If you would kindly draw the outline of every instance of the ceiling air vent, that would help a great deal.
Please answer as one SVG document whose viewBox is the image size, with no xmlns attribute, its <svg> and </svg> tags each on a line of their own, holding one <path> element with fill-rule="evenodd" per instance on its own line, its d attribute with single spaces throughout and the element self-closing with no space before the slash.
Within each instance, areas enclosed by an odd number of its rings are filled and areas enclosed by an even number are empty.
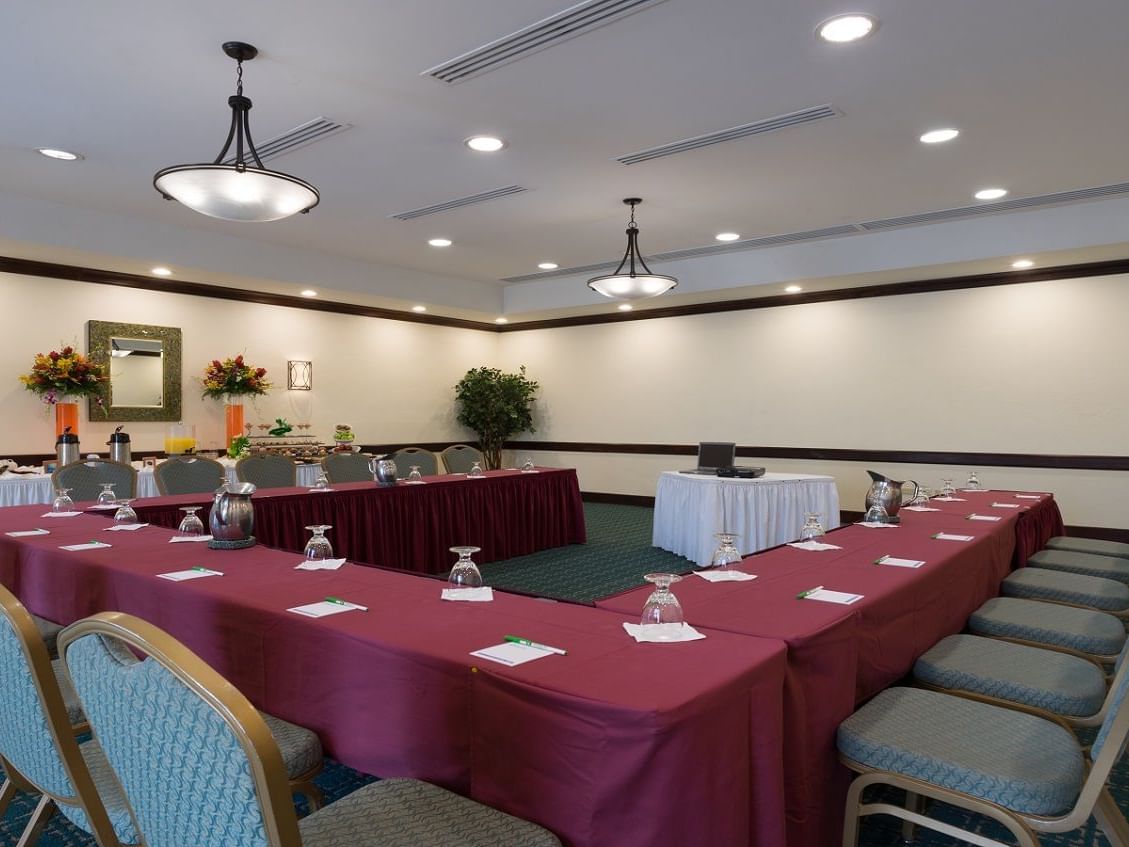
<svg viewBox="0 0 1129 847">
<path fill-rule="evenodd" d="M 292 151 L 353 128 L 351 124 L 339 123 L 324 117 L 319 117 L 306 122 L 262 143 L 256 143 L 256 148 L 261 160 L 265 162 L 269 159 L 274 159 Z M 232 154 L 221 162 L 228 165 L 234 164 L 236 156 Z"/>
<path fill-rule="evenodd" d="M 430 76 L 444 83 L 455 84 L 478 76 L 634 13 L 659 4 L 666 0 L 589 0 L 567 8 L 563 11 L 422 72 L 421 75 Z"/>
<path fill-rule="evenodd" d="M 475 204 L 527 191 L 526 187 L 511 185 L 478 194 L 456 199 L 433 205 L 390 215 L 388 217 L 405 221 Z"/>
<path fill-rule="evenodd" d="M 771 132 L 807 123 L 840 116 L 843 113 L 831 105 L 825 104 L 726 129 L 617 157 L 616 160 L 625 165 L 631 165 L 728 141 Z"/>
</svg>

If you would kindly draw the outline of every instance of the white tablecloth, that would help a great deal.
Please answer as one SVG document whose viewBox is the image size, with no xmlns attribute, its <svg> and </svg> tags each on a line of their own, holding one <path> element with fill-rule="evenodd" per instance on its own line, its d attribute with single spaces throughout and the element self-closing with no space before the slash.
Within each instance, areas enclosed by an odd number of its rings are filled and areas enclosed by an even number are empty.
<svg viewBox="0 0 1129 847">
<path fill-rule="evenodd" d="M 50 474 L 41 474 L 20 475 L 5 473 L 0 476 L 0 507 L 41 503 L 51 504 L 53 497 Z M 138 474 L 137 497 L 142 498 L 159 496 L 152 468 L 140 468 Z M 321 470 L 320 464 L 299 464 L 297 471 L 297 485 L 311 488 Z M 221 459 L 226 468 L 226 478 L 232 482 L 237 481 L 234 460 Z"/>
<path fill-rule="evenodd" d="M 715 534 L 723 530 L 738 534 L 737 546 L 744 555 L 794 540 L 798 537 L 806 512 L 819 513 L 822 526 L 828 530 L 839 526 L 839 497 L 833 476 L 771 473 L 755 479 L 724 478 L 668 471 L 661 474 L 657 487 L 653 531 L 653 545 L 686 557 L 701 567 L 708 565 L 717 543 Z"/>
</svg>

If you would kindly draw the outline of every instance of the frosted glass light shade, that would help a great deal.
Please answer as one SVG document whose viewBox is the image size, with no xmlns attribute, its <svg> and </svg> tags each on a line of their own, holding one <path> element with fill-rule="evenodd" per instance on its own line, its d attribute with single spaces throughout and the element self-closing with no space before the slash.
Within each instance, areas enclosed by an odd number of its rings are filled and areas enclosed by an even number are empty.
<svg viewBox="0 0 1129 847">
<path fill-rule="evenodd" d="M 658 296 L 677 286 L 677 279 L 667 275 L 645 274 L 634 275 L 626 274 L 612 274 L 593 278 L 587 283 L 591 289 L 604 296 L 614 300 L 636 300 Z"/>
<path fill-rule="evenodd" d="M 251 167 L 240 170 L 233 165 L 202 164 L 174 166 L 158 172 L 154 178 L 155 189 L 204 215 L 230 221 L 265 222 L 279 220 L 315 207 L 320 199 L 317 189 L 305 181 L 279 172 Z"/>
</svg>

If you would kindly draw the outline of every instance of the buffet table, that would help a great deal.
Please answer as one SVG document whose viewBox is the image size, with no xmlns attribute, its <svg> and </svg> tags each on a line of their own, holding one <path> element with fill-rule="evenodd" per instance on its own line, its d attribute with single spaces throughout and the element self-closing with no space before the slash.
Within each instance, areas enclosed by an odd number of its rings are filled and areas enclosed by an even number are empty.
<svg viewBox="0 0 1129 847">
<path fill-rule="evenodd" d="M 471 479 L 460 473 L 425 478 L 422 484 L 401 483 L 387 489 L 368 482 L 335 484 L 332 490 L 319 492 L 304 488 L 259 489 L 253 496 L 256 539 L 269 546 L 300 552 L 311 535 L 304 527 L 326 523 L 334 528 L 327 533 L 336 554 L 355 561 L 426 573 L 448 571 L 455 559 L 448 548 L 467 544 L 482 548 L 473 558 L 479 565 L 586 540 L 583 508 L 576 472 L 572 469 L 541 468 L 536 474 L 510 470 L 488 471 L 482 479 Z M 132 504 L 140 520 L 175 529 L 183 515 L 179 508 L 186 505 L 211 506 L 211 495 L 194 494 L 154 498 Z"/>
<path fill-rule="evenodd" d="M 572 847 L 653 847 L 658 844 L 784 847 L 782 701 L 785 649 L 781 641 L 708 630 L 706 640 L 681 644 L 636 644 L 622 629 L 627 616 L 587 607 L 495 592 L 492 603 L 442 602 L 443 581 L 348 564 L 338 571 L 297 571 L 295 554 L 257 547 L 239 551 L 214 551 L 199 543 L 170 544 L 171 531 L 154 525 L 131 532 L 108 532 L 106 520 L 91 513 L 49 520 L 40 505 L 0 511 L 0 579 L 36 614 L 64 623 L 108 608 L 138 614 L 182 640 L 244 692 L 257 707 L 318 731 L 329 756 L 369 774 L 422 777 L 544 826 Z M 568 650 L 511 668 L 469 655 L 513 633 Z M 332 595 L 369 608 L 323 618 L 308 619 L 286 610 Z M 196 565 L 224 574 L 180 583 L 157 577 Z M 74 552 L 59 548 L 95 538 L 113 546 Z M 50 534 L 15 538 L 1 533 L 44 527 Z"/>
<path fill-rule="evenodd" d="M 31 474 L 18 474 L 6 473 L 0 474 L 0 507 L 38 503 L 50 504 L 54 496 L 50 474 L 40 473 Z M 135 462 L 134 466 L 138 469 L 137 498 L 159 497 L 152 467 L 142 467 L 139 462 Z M 322 470 L 320 464 L 312 463 L 304 463 L 297 466 L 297 482 L 299 486 L 309 487 L 314 485 Z M 227 480 L 236 483 L 235 460 L 225 458 L 220 460 L 225 466 Z"/>
<path fill-rule="evenodd" d="M 907 674 L 916 658 L 943 637 L 962 630 L 969 614 L 998 592 L 998 584 L 1010 571 L 1019 535 L 1040 544 L 1032 526 L 1051 527 L 1058 510 L 1050 494 L 1016 496 L 1008 491 L 958 492 L 959 501 L 930 501 L 930 511 L 901 511 L 901 526 L 878 529 L 852 525 L 827 534 L 823 540 L 841 549 L 816 552 L 785 546 L 745 558 L 737 569 L 757 576 L 756 581 L 711 583 L 690 575 L 674 588 L 691 625 L 783 640 L 789 645 L 787 685 L 785 691 L 785 781 L 788 798 L 788 847 L 821 847 L 838 842 L 848 773 L 836 763 L 835 733 L 838 725 L 863 701 Z M 650 590 L 648 585 L 598 601 L 597 606 L 625 614 L 639 611 Z M 817 586 L 864 596 L 847 606 L 798 598 L 800 594 Z M 886 555 L 924 562 L 920 567 L 880 566 L 874 563 Z M 932 537 L 939 532 L 972 537 L 966 541 L 947 541 Z M 998 520 L 970 520 L 970 513 Z"/>
<path fill-rule="evenodd" d="M 834 477 L 822 475 L 771 473 L 752 479 L 726 478 L 666 470 L 659 478 L 656 494 L 652 545 L 686 557 L 699 566 L 707 566 L 718 543 L 715 534 L 723 530 L 738 534 L 737 544 L 742 554 L 748 554 L 794 540 L 799 534 L 806 513 L 818 513 L 825 529 L 839 527 L 839 499 Z"/>
</svg>

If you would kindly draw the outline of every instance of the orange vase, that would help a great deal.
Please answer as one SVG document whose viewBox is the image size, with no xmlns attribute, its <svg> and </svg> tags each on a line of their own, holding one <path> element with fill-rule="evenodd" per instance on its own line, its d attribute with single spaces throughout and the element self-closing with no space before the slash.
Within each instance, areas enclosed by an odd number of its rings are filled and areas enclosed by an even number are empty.
<svg viewBox="0 0 1129 847">
<path fill-rule="evenodd" d="M 55 402 L 56 432 L 57 437 L 64 432 L 65 427 L 69 427 L 71 432 L 77 436 L 78 432 L 79 410 L 77 402 Z"/>
<path fill-rule="evenodd" d="M 241 397 L 229 397 L 225 405 L 225 418 L 226 438 L 225 443 L 229 447 L 234 439 L 245 434 L 244 427 L 244 409 Z"/>
</svg>

